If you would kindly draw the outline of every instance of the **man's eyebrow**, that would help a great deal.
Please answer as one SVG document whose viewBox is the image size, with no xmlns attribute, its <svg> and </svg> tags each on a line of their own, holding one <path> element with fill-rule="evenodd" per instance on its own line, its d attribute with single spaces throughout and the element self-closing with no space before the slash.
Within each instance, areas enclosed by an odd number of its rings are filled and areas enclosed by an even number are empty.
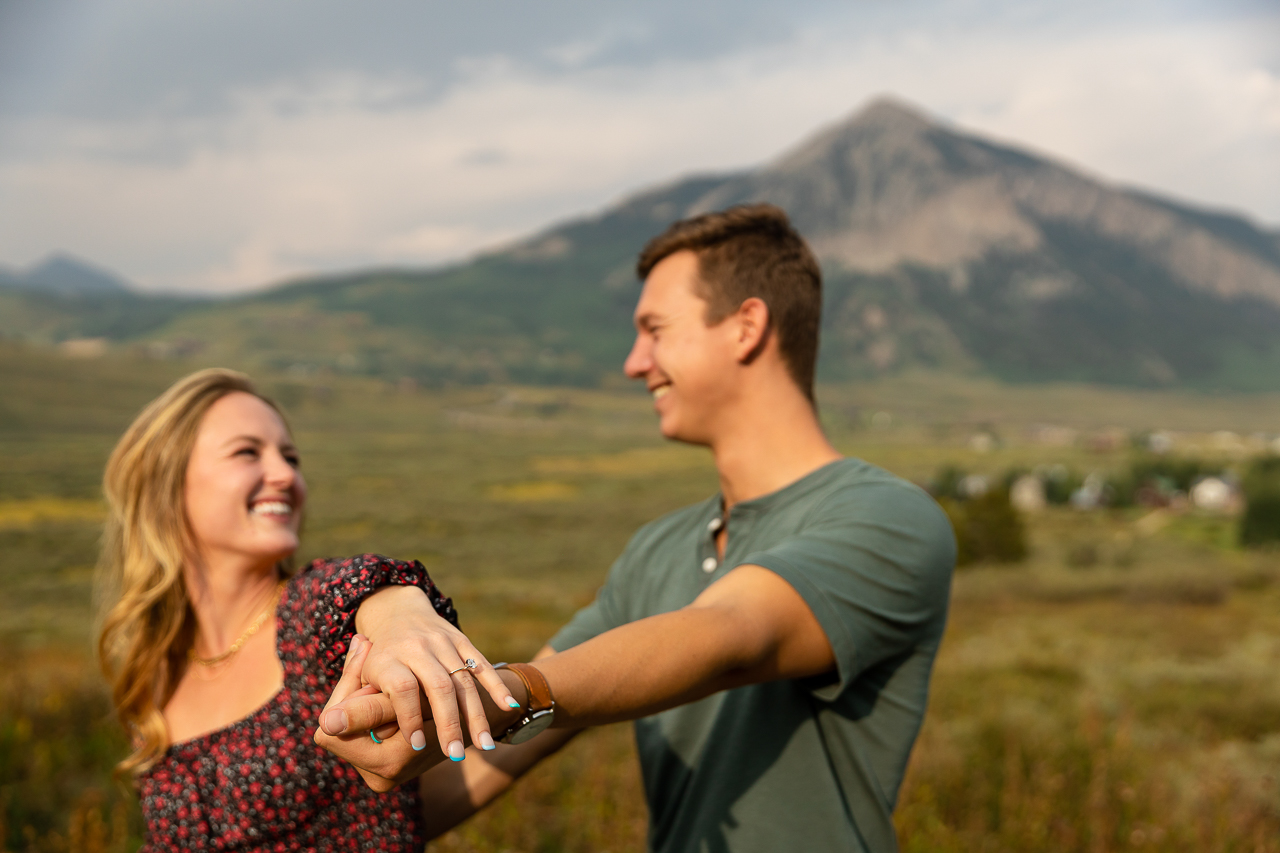
<svg viewBox="0 0 1280 853">
<path fill-rule="evenodd" d="M 635 317 L 634 320 L 635 325 L 640 328 L 645 329 L 649 328 L 655 322 L 656 316 L 653 312 L 646 312 Z"/>
</svg>

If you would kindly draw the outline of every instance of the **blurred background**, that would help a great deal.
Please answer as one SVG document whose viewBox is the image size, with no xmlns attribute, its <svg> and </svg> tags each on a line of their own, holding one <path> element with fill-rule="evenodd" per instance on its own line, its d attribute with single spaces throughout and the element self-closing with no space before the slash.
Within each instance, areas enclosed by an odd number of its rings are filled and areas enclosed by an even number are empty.
<svg viewBox="0 0 1280 853">
<path fill-rule="evenodd" d="M 92 574 L 101 522 L 100 474 L 112 445 L 139 408 L 180 375 L 212 364 L 248 370 L 291 414 L 312 492 L 303 557 L 374 551 L 422 560 L 460 609 L 464 628 L 493 659 L 528 657 L 594 592 L 633 530 L 649 519 L 715 492 L 715 472 L 705 452 L 660 441 L 645 394 L 622 378 L 641 245 L 675 218 L 760 199 L 782 205 L 821 256 L 827 281 L 818 403 L 836 446 L 928 487 L 952 517 L 962 555 L 930 710 L 896 813 L 904 850 L 1280 851 L 1280 123 L 1280 13 L 1271 2 L 921 1 L 481 4 L 0 0 L 0 656 L 0 851 L 133 851 L 142 839 L 135 801 L 109 774 L 124 749 L 91 658 Z M 609 727 L 581 739 L 492 809 L 431 845 L 431 850 L 643 850 L 646 815 L 627 727 Z"/>
</svg>

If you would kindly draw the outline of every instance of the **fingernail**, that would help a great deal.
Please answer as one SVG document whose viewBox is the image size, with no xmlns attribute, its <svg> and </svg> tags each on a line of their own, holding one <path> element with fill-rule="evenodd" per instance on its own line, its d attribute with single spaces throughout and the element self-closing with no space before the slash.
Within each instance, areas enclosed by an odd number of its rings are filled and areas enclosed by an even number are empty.
<svg viewBox="0 0 1280 853">
<path fill-rule="evenodd" d="M 484 751 L 493 750 L 497 747 L 489 732 L 482 732 L 477 739 L 478 744 Z"/>
<path fill-rule="evenodd" d="M 346 730 L 348 721 L 345 711 L 340 709 L 334 709 L 324 713 L 322 721 L 322 727 L 327 734 L 332 735 L 336 735 L 340 734 Z"/>
<path fill-rule="evenodd" d="M 462 742 L 459 740 L 450 743 L 448 747 L 448 755 L 451 760 L 455 762 L 463 761 L 465 757 L 465 749 Z"/>
<path fill-rule="evenodd" d="M 411 735 L 410 744 L 414 751 L 420 751 L 425 748 L 426 744 L 425 734 L 420 729 Z"/>
<path fill-rule="evenodd" d="M 349 643 L 348 650 L 348 656 L 357 654 L 362 647 L 364 640 L 359 634 L 353 636 Z"/>
<path fill-rule="evenodd" d="M 515 700 L 513 696 L 507 696 L 505 700 L 509 707 L 517 710 L 521 708 L 520 703 Z"/>
</svg>

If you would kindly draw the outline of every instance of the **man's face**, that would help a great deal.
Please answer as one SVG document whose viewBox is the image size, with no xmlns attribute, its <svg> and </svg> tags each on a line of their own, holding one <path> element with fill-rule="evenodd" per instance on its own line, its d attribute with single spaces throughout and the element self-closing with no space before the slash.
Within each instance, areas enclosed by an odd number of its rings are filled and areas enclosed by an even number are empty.
<svg viewBox="0 0 1280 853">
<path fill-rule="evenodd" d="M 698 257 L 693 251 L 681 251 L 664 258 L 652 270 L 646 280 L 634 315 L 637 337 L 623 368 L 629 377 L 645 381 L 659 415 L 661 432 L 665 437 L 698 444 L 712 444 L 717 432 L 717 418 L 732 400 L 738 363 L 736 356 L 737 330 L 730 318 L 710 328 L 705 322 L 707 303 L 694 292 L 698 276 Z"/>
</svg>

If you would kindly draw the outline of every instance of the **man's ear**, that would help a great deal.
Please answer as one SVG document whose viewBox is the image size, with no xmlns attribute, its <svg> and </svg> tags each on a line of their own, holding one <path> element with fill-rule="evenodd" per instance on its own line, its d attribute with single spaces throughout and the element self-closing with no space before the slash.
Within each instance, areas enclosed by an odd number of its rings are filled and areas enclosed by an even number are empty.
<svg viewBox="0 0 1280 853">
<path fill-rule="evenodd" d="M 771 331 L 769 308 L 763 300 L 757 297 L 752 297 L 742 302 L 735 316 L 738 333 L 737 350 L 736 354 L 739 361 L 744 364 L 748 364 L 755 360 L 766 347 Z"/>
</svg>

